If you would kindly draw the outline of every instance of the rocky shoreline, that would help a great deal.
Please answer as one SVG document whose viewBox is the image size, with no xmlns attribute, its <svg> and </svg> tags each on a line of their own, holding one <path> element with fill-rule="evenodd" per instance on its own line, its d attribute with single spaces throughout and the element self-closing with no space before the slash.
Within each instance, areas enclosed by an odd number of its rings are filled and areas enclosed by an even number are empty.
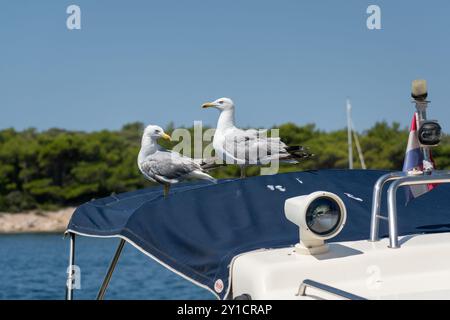
<svg viewBox="0 0 450 320">
<path fill-rule="evenodd" d="M 60 233 L 64 232 L 73 213 L 75 208 L 66 208 L 52 212 L 48 212 L 32 211 L 24 213 L 0 213 L 0 234 L 32 233 Z"/>
</svg>

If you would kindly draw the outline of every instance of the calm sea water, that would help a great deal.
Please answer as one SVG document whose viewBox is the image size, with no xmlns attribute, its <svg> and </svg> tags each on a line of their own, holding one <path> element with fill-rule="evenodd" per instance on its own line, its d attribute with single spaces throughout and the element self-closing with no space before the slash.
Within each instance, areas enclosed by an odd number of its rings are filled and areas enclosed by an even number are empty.
<svg viewBox="0 0 450 320">
<path fill-rule="evenodd" d="M 64 299 L 65 293 L 66 269 L 68 265 L 69 239 L 63 239 L 62 235 L 30 235 L 0 235 L 0 299 Z M 167 270 L 130 245 L 126 244 L 109 286 L 105 299 L 215 299 L 212 294 Z M 95 299 L 97 293 L 119 240 L 115 239 L 100 239 L 81 237 L 77 237 L 76 248 L 76 264 L 81 268 L 81 289 L 74 292 L 74 299 Z"/>
</svg>

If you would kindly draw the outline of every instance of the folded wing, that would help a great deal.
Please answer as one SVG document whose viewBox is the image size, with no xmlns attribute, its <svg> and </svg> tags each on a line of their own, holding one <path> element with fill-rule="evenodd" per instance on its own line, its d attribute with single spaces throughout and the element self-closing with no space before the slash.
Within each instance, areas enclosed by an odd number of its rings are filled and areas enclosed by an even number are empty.
<svg viewBox="0 0 450 320">
<path fill-rule="evenodd" d="M 221 147 L 224 159 L 232 159 L 238 164 L 264 164 L 272 160 L 279 159 L 283 159 L 289 157 L 286 144 L 283 143 L 279 137 L 274 138 L 270 137 L 267 137 L 267 131 L 258 131 L 253 129 L 247 130 L 243 130 L 236 128 L 234 128 L 227 131 L 224 136 L 223 143 Z"/>
<path fill-rule="evenodd" d="M 178 153 L 166 150 L 160 150 L 145 159 L 140 165 L 141 170 L 146 176 L 151 178 L 160 183 L 175 183 L 197 170 L 201 170 L 200 166 L 191 159 L 183 156 Z"/>
</svg>

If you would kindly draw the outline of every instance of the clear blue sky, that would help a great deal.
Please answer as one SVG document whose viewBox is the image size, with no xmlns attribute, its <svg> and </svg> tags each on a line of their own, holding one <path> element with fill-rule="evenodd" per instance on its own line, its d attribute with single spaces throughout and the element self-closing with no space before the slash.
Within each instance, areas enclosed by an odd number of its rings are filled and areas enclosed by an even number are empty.
<svg viewBox="0 0 450 320">
<path fill-rule="evenodd" d="M 354 123 L 358 129 L 366 129 L 379 120 L 398 121 L 405 126 L 409 124 L 413 110 L 409 97 L 411 79 L 428 78 L 432 103 L 429 113 L 431 118 L 438 118 L 447 133 L 450 126 L 450 1 L 375 1 L 353 0 L 279 1 L 253 0 L 237 1 L 201 0 L 179 1 L 166 0 L 152 1 L 61 0 L 45 1 L 10 0 L 0 3 L 0 128 L 12 127 L 19 129 L 34 127 L 41 129 L 56 127 L 81 130 L 116 129 L 131 121 L 165 125 L 172 120 L 177 125 L 192 125 L 194 120 L 202 120 L 209 125 L 215 125 L 218 113 L 213 110 L 200 110 L 200 104 L 224 96 L 231 97 L 236 103 L 238 125 L 264 127 L 291 121 L 299 124 L 316 123 L 319 128 L 329 130 L 345 127 L 345 100 L 348 95 L 352 99 Z M 378 4 L 382 11 L 382 30 L 372 32 L 366 28 L 366 9 L 369 4 Z M 71 4 L 80 5 L 82 12 L 82 30 L 69 31 L 66 27 L 66 7 Z"/>
</svg>

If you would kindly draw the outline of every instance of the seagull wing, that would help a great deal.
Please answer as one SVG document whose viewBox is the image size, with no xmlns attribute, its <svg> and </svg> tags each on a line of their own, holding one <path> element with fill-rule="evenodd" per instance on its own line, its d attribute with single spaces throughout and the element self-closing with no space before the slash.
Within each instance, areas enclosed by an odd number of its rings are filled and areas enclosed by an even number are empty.
<svg viewBox="0 0 450 320">
<path fill-rule="evenodd" d="M 233 128 L 226 131 L 223 138 L 223 143 L 218 153 L 222 153 L 222 158 L 234 160 L 235 163 L 240 164 L 257 164 L 275 159 L 279 159 L 288 155 L 285 144 L 278 138 L 267 137 L 266 131 L 258 131 L 254 129 L 244 130 Z"/>
<path fill-rule="evenodd" d="M 145 175 L 160 183 L 175 183 L 197 170 L 201 170 L 200 166 L 191 159 L 183 156 L 178 153 L 167 150 L 160 150 L 149 156 L 140 164 L 140 168 L 144 175 Z"/>
</svg>

